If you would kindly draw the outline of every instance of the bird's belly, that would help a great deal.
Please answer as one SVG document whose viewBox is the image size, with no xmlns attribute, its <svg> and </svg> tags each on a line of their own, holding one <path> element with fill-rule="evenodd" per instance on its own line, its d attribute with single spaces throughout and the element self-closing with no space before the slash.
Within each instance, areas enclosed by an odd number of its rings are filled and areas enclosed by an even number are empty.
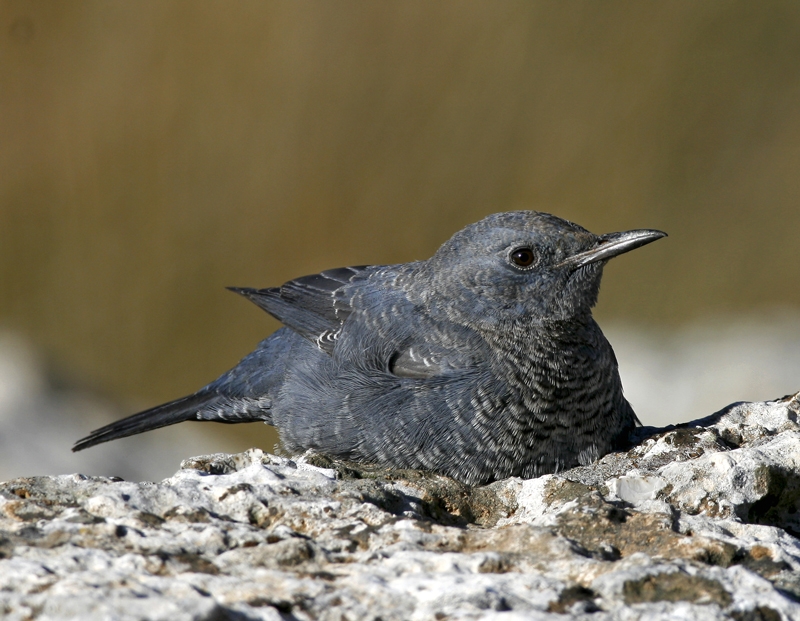
<svg viewBox="0 0 800 621">
<path fill-rule="evenodd" d="M 273 409 L 273 418 L 286 448 L 294 452 L 310 448 L 343 458 L 405 468 L 429 468 L 473 485 L 510 476 L 533 477 L 590 462 L 611 450 L 618 436 L 632 423 L 626 421 L 616 368 L 602 365 L 585 373 L 579 368 L 553 373 L 540 364 L 514 365 L 511 373 L 500 373 L 489 367 L 428 379 L 399 378 L 381 369 L 341 365 L 322 352 L 290 372 Z"/>
</svg>

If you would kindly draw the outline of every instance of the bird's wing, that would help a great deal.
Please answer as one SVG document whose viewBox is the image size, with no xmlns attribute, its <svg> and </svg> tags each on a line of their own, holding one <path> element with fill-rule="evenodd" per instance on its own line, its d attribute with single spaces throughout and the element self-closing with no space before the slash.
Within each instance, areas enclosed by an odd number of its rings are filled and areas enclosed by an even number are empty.
<svg viewBox="0 0 800 621">
<path fill-rule="evenodd" d="M 246 297 L 287 326 L 316 344 L 322 350 L 330 354 L 343 324 L 352 311 L 352 297 L 347 290 L 354 284 L 365 279 L 382 266 L 352 266 L 333 269 L 289 281 L 280 287 L 264 289 L 240 288 L 231 287 L 230 289 Z"/>
<path fill-rule="evenodd" d="M 341 336 L 345 321 L 352 315 L 359 317 L 347 332 L 344 355 L 362 358 L 367 350 L 382 358 L 374 362 L 398 377 L 417 379 L 431 378 L 476 366 L 475 354 L 483 347 L 475 333 L 467 329 L 435 321 L 412 303 L 396 281 L 402 271 L 396 266 L 355 266 L 334 269 L 292 280 L 279 287 L 266 289 L 230 288 L 249 299 L 294 331 L 313 343 L 322 351 L 330 355 Z"/>
</svg>

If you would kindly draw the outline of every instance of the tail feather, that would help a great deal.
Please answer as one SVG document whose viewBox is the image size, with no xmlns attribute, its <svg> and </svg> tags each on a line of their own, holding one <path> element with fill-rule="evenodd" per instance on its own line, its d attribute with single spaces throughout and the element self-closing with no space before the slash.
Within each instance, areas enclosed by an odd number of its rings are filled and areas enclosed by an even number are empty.
<svg viewBox="0 0 800 621">
<path fill-rule="evenodd" d="M 197 420 L 199 412 L 213 405 L 213 402 L 219 399 L 219 395 L 201 392 L 172 401 L 127 417 L 95 430 L 85 437 L 77 441 L 71 450 L 75 452 L 112 440 L 138 434 L 143 432 L 168 426 L 188 420 Z"/>
<path fill-rule="evenodd" d="M 296 357 L 294 353 L 300 346 L 308 350 L 313 347 L 301 336 L 284 327 L 262 342 L 235 367 L 194 394 L 166 403 L 122 419 L 100 428 L 75 443 L 72 450 L 79 451 L 112 440 L 129 436 L 191 420 L 225 423 L 265 422 L 272 425 L 272 396 L 281 385 L 287 364 Z M 319 351 L 314 346 L 313 353 Z"/>
</svg>

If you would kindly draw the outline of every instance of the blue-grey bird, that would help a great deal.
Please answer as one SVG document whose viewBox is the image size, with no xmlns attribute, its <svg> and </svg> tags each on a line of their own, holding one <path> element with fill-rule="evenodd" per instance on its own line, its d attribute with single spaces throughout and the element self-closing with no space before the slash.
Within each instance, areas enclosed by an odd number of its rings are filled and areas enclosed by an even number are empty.
<svg viewBox="0 0 800 621">
<path fill-rule="evenodd" d="M 597 236 L 575 224 L 546 213 L 519 211 L 492 215 L 459 231 L 428 260 L 396 265 L 345 267 L 306 276 L 269 289 L 233 288 L 285 324 L 231 370 L 192 395 L 156 407 L 98 429 L 75 444 L 74 450 L 188 420 L 232 423 L 262 421 L 277 428 L 282 444 L 290 453 L 310 449 L 339 458 L 401 468 L 419 468 L 441 473 L 472 485 L 512 476 L 528 478 L 590 463 L 621 445 L 638 421 L 623 393 L 614 352 L 592 316 L 605 263 L 611 258 L 665 236 L 657 230 L 638 230 Z"/>
</svg>

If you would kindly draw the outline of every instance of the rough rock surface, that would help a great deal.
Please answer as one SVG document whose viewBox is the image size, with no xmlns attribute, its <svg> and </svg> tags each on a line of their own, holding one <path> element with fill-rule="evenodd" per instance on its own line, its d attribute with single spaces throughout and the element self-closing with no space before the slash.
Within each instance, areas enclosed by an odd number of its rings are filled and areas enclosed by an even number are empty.
<svg viewBox="0 0 800 621">
<path fill-rule="evenodd" d="M 636 446 L 626 453 L 610 454 L 595 464 L 530 480 L 510 479 L 471 489 L 444 477 L 421 472 L 373 469 L 309 454 L 291 460 L 254 449 L 237 455 L 218 454 L 186 460 L 177 474 L 159 483 L 136 483 L 82 475 L 24 478 L 0 484 L 0 617 L 7 619 L 324 619 L 625 619 L 757 620 L 800 619 L 800 394 L 772 402 L 736 404 L 717 414 L 679 427 L 639 429 Z"/>
</svg>

